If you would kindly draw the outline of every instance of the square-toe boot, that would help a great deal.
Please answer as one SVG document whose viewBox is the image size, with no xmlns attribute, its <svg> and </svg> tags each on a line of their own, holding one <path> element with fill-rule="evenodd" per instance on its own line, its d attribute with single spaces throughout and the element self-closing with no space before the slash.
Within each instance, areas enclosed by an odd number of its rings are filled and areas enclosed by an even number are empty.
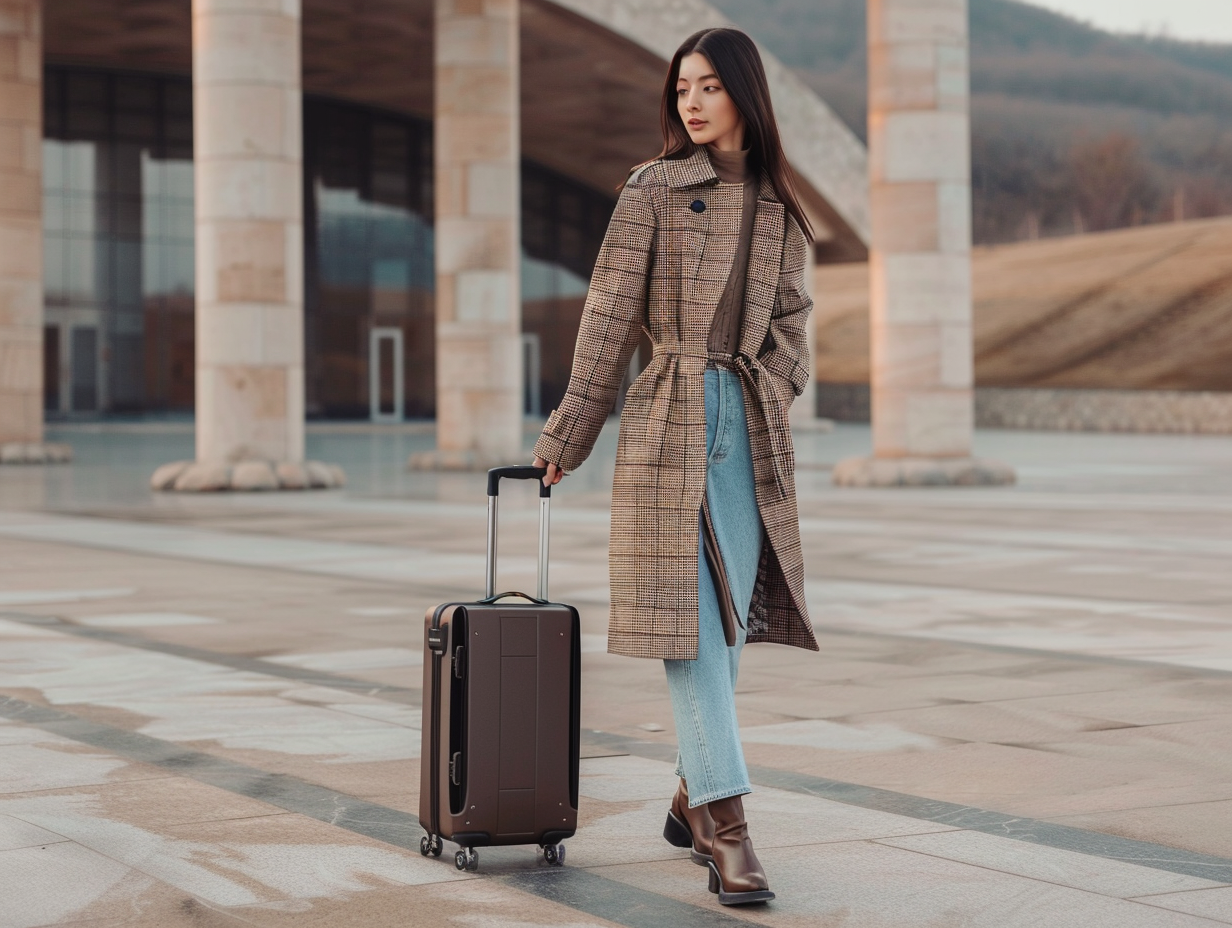
<svg viewBox="0 0 1232 928">
<path fill-rule="evenodd" d="M 712 843 L 712 860 L 709 865 L 709 890 L 717 894 L 722 905 L 735 905 L 766 902 L 775 898 L 775 894 L 769 890 L 767 877 L 754 851 L 745 820 L 741 795 L 710 802 L 708 806 L 715 828 Z"/>
<path fill-rule="evenodd" d="M 714 831 L 714 824 L 706 804 L 690 809 L 686 779 L 680 778 L 677 792 L 673 798 L 664 829 L 664 837 L 673 846 L 690 848 L 691 858 L 697 865 L 706 866 L 712 861 L 711 847 Z"/>
</svg>

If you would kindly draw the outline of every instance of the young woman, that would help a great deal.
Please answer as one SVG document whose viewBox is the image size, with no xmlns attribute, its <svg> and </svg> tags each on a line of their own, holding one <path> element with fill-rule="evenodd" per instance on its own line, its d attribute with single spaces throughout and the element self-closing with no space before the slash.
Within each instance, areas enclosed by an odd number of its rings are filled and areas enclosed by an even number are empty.
<svg viewBox="0 0 1232 928">
<path fill-rule="evenodd" d="M 818 649 L 806 613 L 788 408 L 807 383 L 806 320 L 812 304 L 803 287 L 809 224 L 794 194 L 758 51 L 743 32 L 719 27 L 687 38 L 672 58 L 661 106 L 664 149 L 658 158 L 632 171 L 620 195 L 591 280 L 567 392 L 535 445 L 536 463 L 553 483 L 582 463 L 593 448 L 644 329 L 653 344 L 653 357 L 629 389 L 621 417 L 613 492 L 610 551 L 611 595 L 609 651 L 664 660 L 679 742 L 678 785 L 663 835 L 709 869 L 709 887 L 724 905 L 761 902 L 774 898 L 748 836 L 741 796 L 751 791 L 738 730 L 734 692 L 743 643 L 765 641 Z"/>
</svg>

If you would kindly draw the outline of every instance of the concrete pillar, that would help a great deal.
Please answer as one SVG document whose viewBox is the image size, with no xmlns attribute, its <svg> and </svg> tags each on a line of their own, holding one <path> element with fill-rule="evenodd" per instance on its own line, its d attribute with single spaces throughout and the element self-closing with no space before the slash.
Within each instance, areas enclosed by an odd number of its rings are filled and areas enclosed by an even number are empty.
<svg viewBox="0 0 1232 928">
<path fill-rule="evenodd" d="M 518 0 L 435 0 L 435 138 L 436 386 L 437 452 L 413 458 L 412 466 L 476 469 L 523 459 L 520 267 L 520 180 Z"/>
<path fill-rule="evenodd" d="M 36 463 L 67 459 L 67 448 L 43 444 L 43 375 L 42 74 L 41 0 L 8 0 L 0 5 L 0 463 Z"/>
<path fill-rule="evenodd" d="M 1001 483 L 1013 481 L 1013 472 L 1002 465 L 972 459 L 973 419 L 970 139 L 967 0 L 868 0 L 870 205 L 872 217 L 872 242 L 870 250 L 873 436 L 873 457 L 840 462 L 833 475 L 836 482 L 850 485 Z"/>
<path fill-rule="evenodd" d="M 188 490 L 300 488 L 311 481 L 304 468 L 304 396 L 301 41 L 299 0 L 192 0 L 196 277 L 196 464 L 161 468 L 154 477 L 155 488 Z"/>
</svg>

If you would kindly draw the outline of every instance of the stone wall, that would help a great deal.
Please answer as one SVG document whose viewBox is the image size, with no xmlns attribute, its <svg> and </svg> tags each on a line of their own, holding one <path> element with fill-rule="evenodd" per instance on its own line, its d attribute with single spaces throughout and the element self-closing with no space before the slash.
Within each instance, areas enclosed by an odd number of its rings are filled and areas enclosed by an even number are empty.
<svg viewBox="0 0 1232 928">
<path fill-rule="evenodd" d="M 1042 431 L 1070 431 L 1191 434 L 1232 434 L 1232 393 L 1171 391 L 977 388 L 975 392 L 976 427 Z M 869 422 L 870 400 L 868 384 L 817 384 L 817 415 L 843 422 Z"/>
</svg>

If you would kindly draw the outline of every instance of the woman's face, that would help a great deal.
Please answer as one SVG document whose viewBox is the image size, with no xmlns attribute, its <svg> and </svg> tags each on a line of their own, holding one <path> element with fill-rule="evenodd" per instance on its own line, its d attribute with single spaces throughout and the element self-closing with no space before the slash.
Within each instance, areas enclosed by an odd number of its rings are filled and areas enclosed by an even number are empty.
<svg viewBox="0 0 1232 928">
<path fill-rule="evenodd" d="M 677 106 L 680 117 L 693 142 L 698 145 L 709 144 L 722 151 L 735 151 L 743 149 L 744 120 L 731 97 L 727 93 L 707 58 L 699 53 L 691 53 L 681 60 L 677 88 Z"/>
</svg>

